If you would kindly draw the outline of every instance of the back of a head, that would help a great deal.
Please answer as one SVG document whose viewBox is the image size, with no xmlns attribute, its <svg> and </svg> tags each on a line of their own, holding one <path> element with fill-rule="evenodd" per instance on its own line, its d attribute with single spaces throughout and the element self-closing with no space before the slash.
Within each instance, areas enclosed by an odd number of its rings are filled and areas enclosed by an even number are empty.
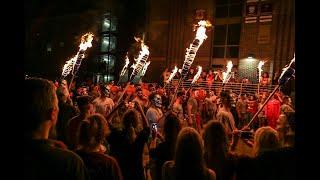
<svg viewBox="0 0 320 180">
<path fill-rule="evenodd" d="M 219 152 L 224 154 L 219 154 L 219 155 L 223 155 L 225 156 L 228 150 L 228 139 L 226 131 L 223 125 L 218 121 L 210 120 L 212 121 L 209 121 L 204 130 L 203 138 L 204 140 L 204 146 L 206 150 L 206 151 L 210 151 L 214 153 Z"/>
<path fill-rule="evenodd" d="M 54 108 L 58 108 L 57 105 L 58 102 L 53 83 L 45 79 L 39 78 L 29 78 L 24 80 L 24 100 L 26 104 L 24 108 L 24 115 L 25 119 L 24 124 L 25 135 L 31 135 L 31 133 L 38 129 L 42 123 L 46 121 L 51 119 L 51 113 Z"/>
<path fill-rule="evenodd" d="M 180 131 L 177 141 L 174 160 L 175 164 L 177 179 L 181 179 L 183 177 L 198 177 L 202 175 L 204 170 L 203 149 L 203 145 L 202 140 L 199 134 L 194 128 L 186 127 Z"/>
<path fill-rule="evenodd" d="M 132 109 L 133 110 L 129 110 L 124 113 L 122 118 L 122 122 L 124 127 L 124 129 L 128 129 L 132 127 L 135 128 L 137 127 L 139 119 L 138 118 L 138 112 L 136 110 Z"/>
<path fill-rule="evenodd" d="M 90 96 L 84 95 L 85 96 L 81 96 L 77 98 L 77 104 L 80 111 L 81 112 L 82 112 L 87 109 L 88 105 L 91 103 L 92 99 Z"/>
<path fill-rule="evenodd" d="M 167 142 L 171 142 L 175 143 L 176 140 L 179 132 L 180 132 L 181 128 L 181 125 L 179 120 L 176 115 L 175 115 L 171 113 L 165 118 L 164 127 L 164 133 L 165 139 Z"/>
<path fill-rule="evenodd" d="M 224 105 L 230 107 L 231 105 L 231 97 L 229 93 L 225 91 L 223 91 L 220 93 L 221 103 Z"/>
<path fill-rule="evenodd" d="M 267 127 L 262 127 L 258 129 L 255 133 L 254 140 L 254 154 L 257 155 L 258 155 L 266 151 L 274 150 L 278 148 L 279 148 L 280 144 L 278 135 L 277 131 L 269 126 L 265 126 Z"/>
<path fill-rule="evenodd" d="M 106 121 L 106 119 L 100 114 L 93 114 L 86 119 L 88 120 L 83 121 L 80 126 L 79 141 L 79 143 L 83 148 L 92 150 L 93 149 L 104 142 L 107 133 L 108 127 Z"/>
</svg>

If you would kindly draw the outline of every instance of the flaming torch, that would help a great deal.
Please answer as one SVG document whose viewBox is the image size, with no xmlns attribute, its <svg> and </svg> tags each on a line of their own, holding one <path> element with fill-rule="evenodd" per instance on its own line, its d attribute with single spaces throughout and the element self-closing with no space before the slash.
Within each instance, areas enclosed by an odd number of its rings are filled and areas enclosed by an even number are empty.
<svg viewBox="0 0 320 180">
<path fill-rule="evenodd" d="M 79 46 L 79 50 L 76 56 L 77 56 L 77 59 L 74 65 L 74 67 L 72 73 L 74 75 L 76 74 L 81 64 L 82 60 L 85 56 L 85 52 L 87 49 L 88 48 L 92 47 L 92 43 L 91 43 L 93 39 L 93 34 L 91 33 L 87 33 L 81 37 L 81 44 Z"/>
<path fill-rule="evenodd" d="M 202 20 L 203 21 L 198 22 L 199 27 L 198 28 L 196 34 L 196 36 L 194 40 L 186 50 L 185 60 L 182 69 L 181 76 L 184 78 L 187 74 L 195 58 L 197 52 L 199 48 L 207 37 L 206 33 L 205 35 L 206 29 L 207 27 L 211 27 L 212 26 L 210 22 Z"/>
<path fill-rule="evenodd" d="M 231 77 L 231 72 L 233 65 L 232 61 L 228 61 L 226 68 L 227 66 L 227 70 L 224 72 L 223 73 L 223 85 L 228 82 Z"/>
<path fill-rule="evenodd" d="M 178 71 L 178 69 L 176 65 L 175 67 L 167 80 L 166 83 L 170 83 L 171 81 L 174 77 Z"/>
<path fill-rule="evenodd" d="M 258 75 L 258 82 L 259 80 L 258 87 L 258 94 L 260 94 L 260 85 L 262 72 L 263 70 L 262 71 L 262 66 L 263 66 L 265 62 L 263 61 L 259 61 L 258 67 L 257 67 L 259 72 Z"/>
<path fill-rule="evenodd" d="M 130 84 L 134 79 L 136 75 L 140 73 L 145 66 L 147 62 L 148 56 L 149 58 L 149 53 L 148 46 L 145 45 L 142 39 L 134 37 L 137 42 L 140 42 L 141 49 L 138 58 L 133 59 L 137 62 L 130 67 L 133 68 L 132 74 L 131 75 L 129 81 L 128 81 L 126 86 L 119 98 L 117 102 L 118 105 L 121 100 L 122 100 L 124 94 L 128 88 Z M 148 66 L 150 64 L 149 62 Z"/>
<path fill-rule="evenodd" d="M 178 69 L 176 65 L 173 70 L 172 71 L 172 72 L 169 77 L 166 81 L 166 83 L 164 87 L 163 88 L 164 90 L 165 88 L 167 85 L 167 83 L 168 85 L 175 76 L 178 71 Z"/>
<path fill-rule="evenodd" d="M 133 69 L 133 71 L 130 77 L 130 81 L 132 81 L 138 73 L 142 70 L 145 65 L 149 55 L 148 45 L 147 47 L 142 40 L 138 38 L 134 38 L 139 42 L 140 40 L 141 46 L 141 50 L 137 59 L 136 57 L 135 60 L 136 63 L 131 66 Z"/>
<path fill-rule="evenodd" d="M 126 73 L 128 66 L 130 62 L 128 56 L 129 55 L 126 55 L 125 64 L 121 71 L 120 75 L 121 77 L 124 76 L 125 72 Z"/>
<path fill-rule="evenodd" d="M 120 76 L 117 84 L 119 84 L 127 71 L 129 63 L 130 63 L 128 56 L 128 52 L 125 58 L 125 64 L 120 73 Z"/>
<path fill-rule="evenodd" d="M 181 73 L 181 77 L 176 88 L 175 93 L 173 97 L 169 106 L 169 108 L 171 108 L 173 104 L 173 102 L 176 96 L 178 91 L 177 91 L 182 82 L 182 80 L 186 77 L 191 66 L 195 58 L 197 52 L 199 48 L 207 37 L 207 36 L 205 33 L 207 28 L 212 26 L 210 22 L 208 21 L 202 20 L 198 22 L 198 27 L 195 38 L 188 48 L 186 50 L 185 58 Z"/>
<path fill-rule="evenodd" d="M 87 49 L 88 48 L 92 47 L 92 43 L 93 37 L 94 35 L 91 33 L 85 33 L 81 38 L 81 42 L 79 46 L 79 49 L 77 53 L 73 59 L 72 70 L 72 77 L 70 81 L 69 89 L 71 88 L 72 82 L 74 78 L 74 77 L 78 70 L 81 64 L 82 60 L 85 56 L 85 52 Z M 69 71 L 68 75 L 70 73 Z"/>
<path fill-rule="evenodd" d="M 77 56 L 74 56 L 74 57 L 67 61 L 63 68 L 62 75 L 61 74 L 62 78 L 60 79 L 63 79 L 72 71 L 74 63 L 76 62 L 77 58 Z"/>
<path fill-rule="evenodd" d="M 259 79 L 259 83 L 261 81 L 260 78 L 262 74 L 263 70 L 262 71 L 262 66 L 263 66 L 265 62 L 263 61 L 259 61 L 258 67 L 257 67 L 259 71 L 259 77 L 258 75 Z"/>
</svg>

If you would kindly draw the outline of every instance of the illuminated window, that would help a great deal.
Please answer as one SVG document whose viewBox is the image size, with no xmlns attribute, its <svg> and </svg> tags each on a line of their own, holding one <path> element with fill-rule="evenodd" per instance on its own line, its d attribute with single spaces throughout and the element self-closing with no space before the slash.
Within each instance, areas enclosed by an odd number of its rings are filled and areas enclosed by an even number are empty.
<svg viewBox="0 0 320 180">
<path fill-rule="evenodd" d="M 111 15 L 107 13 L 107 15 L 106 13 L 103 19 L 102 26 L 102 32 L 105 32 L 112 31 L 112 32 L 117 30 L 117 19 L 115 17 L 109 16 Z"/>
<path fill-rule="evenodd" d="M 108 12 L 103 15 L 101 24 L 101 28 L 100 53 L 101 53 L 98 61 L 98 70 L 102 75 L 101 80 L 105 82 L 110 82 L 108 81 L 114 80 L 115 67 L 116 55 L 115 57 L 116 52 L 117 42 L 117 18 L 113 16 L 112 16 L 110 12 Z"/>
<path fill-rule="evenodd" d="M 104 82 L 108 82 L 114 80 L 114 76 L 112 75 L 104 75 Z"/>
<path fill-rule="evenodd" d="M 241 24 L 228 24 L 224 25 L 218 25 L 215 27 L 214 34 L 214 38 L 213 57 L 216 58 L 238 58 L 239 52 L 240 37 L 241 29 Z"/>
<path fill-rule="evenodd" d="M 103 62 L 106 66 L 105 65 L 106 69 L 103 71 L 110 73 L 114 73 L 115 59 L 116 59 L 114 55 L 102 55 L 101 58 L 101 62 Z"/>
<path fill-rule="evenodd" d="M 111 23 L 109 19 L 105 18 L 104 19 L 102 25 L 102 30 L 103 32 L 108 31 L 110 31 Z"/>
<path fill-rule="evenodd" d="M 107 52 L 114 51 L 116 48 L 116 37 L 112 35 L 104 35 L 101 42 L 101 52 Z"/>
</svg>

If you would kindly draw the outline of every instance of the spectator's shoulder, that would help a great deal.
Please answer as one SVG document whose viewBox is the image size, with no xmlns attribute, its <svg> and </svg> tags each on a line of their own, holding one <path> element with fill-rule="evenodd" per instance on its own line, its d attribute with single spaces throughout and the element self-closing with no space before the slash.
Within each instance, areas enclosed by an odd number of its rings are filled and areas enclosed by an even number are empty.
<svg viewBox="0 0 320 180">
<path fill-rule="evenodd" d="M 69 159 L 75 161 L 73 162 L 81 161 L 82 161 L 82 160 L 79 155 L 78 155 L 72 151 L 67 149 L 63 149 L 58 147 L 53 147 L 52 151 L 58 155 L 62 157 L 61 158 L 65 159 Z"/>
</svg>

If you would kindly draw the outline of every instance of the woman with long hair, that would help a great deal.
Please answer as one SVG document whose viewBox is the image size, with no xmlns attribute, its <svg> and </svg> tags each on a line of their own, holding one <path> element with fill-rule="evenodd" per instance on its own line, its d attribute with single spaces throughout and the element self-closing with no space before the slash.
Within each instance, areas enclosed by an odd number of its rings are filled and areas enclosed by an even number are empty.
<svg viewBox="0 0 320 180">
<path fill-rule="evenodd" d="M 107 148 L 103 145 L 106 137 L 109 131 L 107 126 L 106 119 L 100 114 L 95 114 L 90 116 L 84 121 L 83 120 L 80 126 L 79 148 L 76 152 L 83 160 L 86 167 L 90 175 L 90 179 L 94 180 L 105 179 L 111 179 L 115 180 L 122 179 L 121 171 L 117 162 L 114 158 L 106 154 L 105 153 Z"/>
<path fill-rule="evenodd" d="M 151 156 L 154 167 L 152 175 L 152 179 L 155 180 L 160 180 L 161 178 L 161 172 L 163 164 L 167 161 L 172 160 L 174 156 L 174 152 L 178 135 L 179 131 L 180 133 L 181 127 L 180 121 L 178 118 L 175 114 L 172 113 L 167 116 L 166 116 L 164 124 L 163 133 L 164 137 L 163 142 L 162 142 L 157 145 L 156 146 L 157 135 L 156 137 L 157 132 L 154 132 L 153 139 L 150 146 L 150 156 Z"/>
<path fill-rule="evenodd" d="M 199 180 L 206 179 L 215 180 L 216 178 L 215 172 L 212 170 L 207 168 L 204 161 L 203 156 L 204 151 L 203 144 L 202 140 L 199 134 L 194 128 L 187 127 L 182 129 L 179 134 L 177 140 L 174 159 L 173 161 L 168 161 L 163 165 L 162 174 L 162 180 L 170 180 L 195 179 Z"/>
<path fill-rule="evenodd" d="M 208 167 L 209 168 L 215 171 L 217 176 L 217 180 L 228 180 L 232 179 L 235 171 L 235 158 L 233 154 L 229 153 L 229 145 L 228 136 L 225 129 L 221 123 L 217 121 L 209 121 L 209 122 L 204 129 L 204 132 L 203 137 L 204 143 L 205 155 L 204 155 L 206 163 Z"/>
</svg>

